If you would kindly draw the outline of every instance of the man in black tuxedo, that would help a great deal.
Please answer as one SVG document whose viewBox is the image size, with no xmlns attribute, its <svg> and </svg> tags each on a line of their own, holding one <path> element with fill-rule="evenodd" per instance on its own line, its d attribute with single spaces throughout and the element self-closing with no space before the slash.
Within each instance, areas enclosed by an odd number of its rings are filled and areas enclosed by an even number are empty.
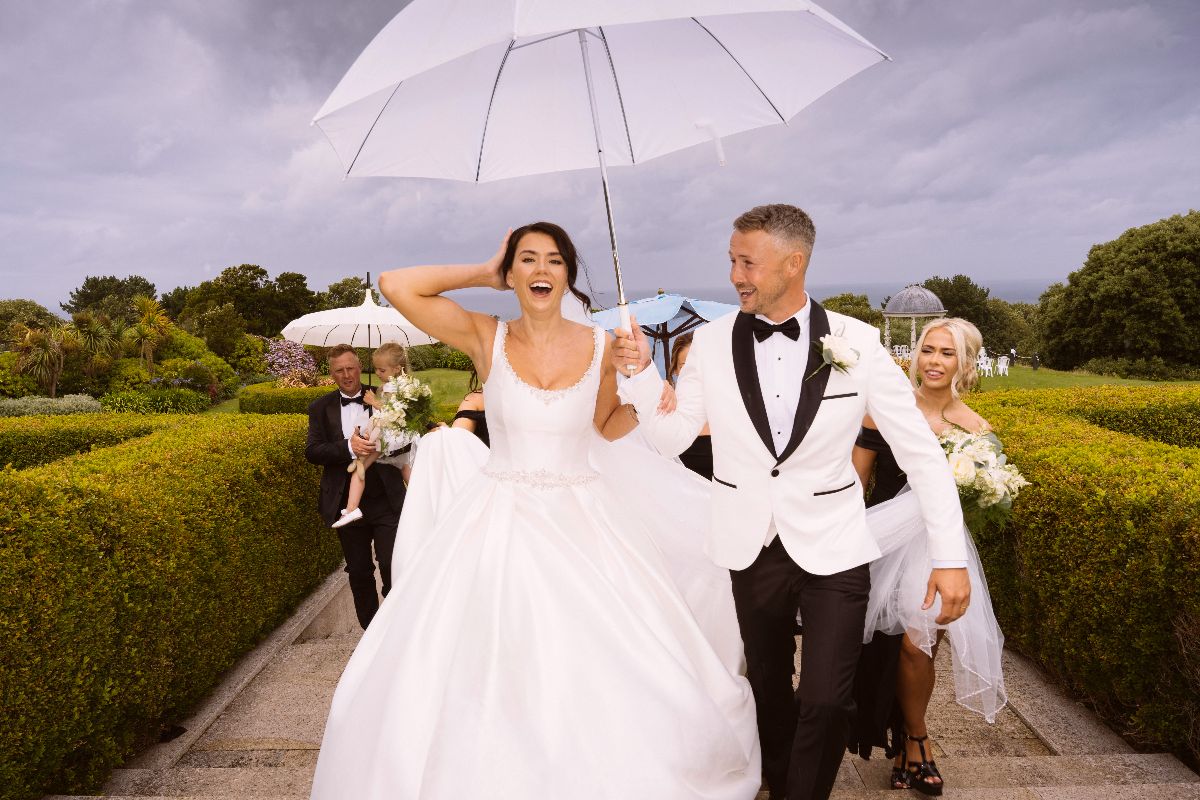
<svg viewBox="0 0 1200 800">
<path fill-rule="evenodd" d="M 305 457 L 310 462 L 324 467 L 320 488 L 319 511 L 325 523 L 330 526 L 339 518 L 347 500 L 350 477 L 347 468 L 353 460 L 374 452 L 375 446 L 362 436 L 372 410 L 363 403 L 365 388 L 361 382 L 361 365 L 353 347 L 338 344 L 329 352 L 329 369 L 338 389 L 312 402 L 308 408 L 309 420 Z M 374 573 L 377 560 L 382 581 L 382 593 L 385 597 L 391 589 L 391 560 L 398 523 L 405 494 L 405 487 L 400 468 L 377 461 L 366 473 L 366 487 L 360 506 L 364 518 L 337 529 L 343 551 L 358 620 L 365 630 L 379 607 Z"/>
</svg>

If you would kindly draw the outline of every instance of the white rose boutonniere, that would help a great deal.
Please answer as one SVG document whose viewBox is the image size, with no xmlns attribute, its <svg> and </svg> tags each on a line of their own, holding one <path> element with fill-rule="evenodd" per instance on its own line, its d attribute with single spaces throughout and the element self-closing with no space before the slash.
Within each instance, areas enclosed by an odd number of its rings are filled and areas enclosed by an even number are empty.
<svg viewBox="0 0 1200 800">
<path fill-rule="evenodd" d="M 823 363 L 831 368 L 843 373 L 847 373 L 858 364 L 860 353 L 851 347 L 848 341 L 839 335 L 828 334 L 821 337 L 819 341 L 821 346 L 821 355 Z"/>
</svg>

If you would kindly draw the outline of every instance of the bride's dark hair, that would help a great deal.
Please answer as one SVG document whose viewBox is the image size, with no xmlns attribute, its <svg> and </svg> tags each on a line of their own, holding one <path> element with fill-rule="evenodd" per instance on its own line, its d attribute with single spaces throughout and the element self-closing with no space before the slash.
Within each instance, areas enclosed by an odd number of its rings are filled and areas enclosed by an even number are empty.
<svg viewBox="0 0 1200 800">
<path fill-rule="evenodd" d="M 564 229 L 556 224 L 544 221 L 539 221 L 516 228 L 510 235 L 501 266 L 501 277 L 506 280 L 512 269 L 518 245 L 523 236 L 529 233 L 541 233 L 550 237 L 554 240 L 558 251 L 565 262 L 569 291 L 582 302 L 587 310 L 592 308 L 592 302 L 588 295 L 575 287 L 580 262 L 575 246 Z"/>
</svg>

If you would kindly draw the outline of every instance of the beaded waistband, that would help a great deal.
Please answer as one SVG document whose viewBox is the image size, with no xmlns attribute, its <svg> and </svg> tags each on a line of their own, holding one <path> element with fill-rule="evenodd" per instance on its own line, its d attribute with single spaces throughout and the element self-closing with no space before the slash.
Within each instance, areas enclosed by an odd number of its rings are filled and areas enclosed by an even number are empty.
<svg viewBox="0 0 1200 800">
<path fill-rule="evenodd" d="M 584 485 L 590 483 L 600 477 L 595 473 L 572 474 L 552 472 L 544 469 L 531 471 L 515 470 L 500 470 L 489 468 L 484 468 L 482 473 L 498 481 L 519 484 L 541 489 L 561 488 Z"/>
</svg>

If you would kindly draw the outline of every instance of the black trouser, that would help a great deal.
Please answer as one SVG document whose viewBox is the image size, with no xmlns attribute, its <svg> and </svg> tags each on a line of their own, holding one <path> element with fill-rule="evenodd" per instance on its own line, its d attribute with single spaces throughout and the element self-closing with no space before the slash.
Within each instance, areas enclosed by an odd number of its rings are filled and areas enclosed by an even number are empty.
<svg viewBox="0 0 1200 800">
<path fill-rule="evenodd" d="M 870 582 L 869 566 L 865 564 L 833 575 L 812 575 L 796 565 L 777 537 L 747 569 L 731 572 L 734 598 L 747 659 L 747 675 L 755 698 L 765 774 L 773 798 L 792 800 L 824 800 L 831 792 L 846 745 L 849 723 L 854 711 L 853 680 L 861 646 Z M 804 626 L 800 682 L 795 694 L 792 689 L 795 652 L 794 623 L 799 610 Z"/>
<path fill-rule="evenodd" d="M 372 509 L 362 506 L 364 517 L 356 522 L 336 529 L 346 561 L 345 570 L 348 574 L 357 617 L 361 626 L 366 629 L 379 607 L 375 578 L 375 564 L 377 560 L 382 581 L 382 594 L 385 598 L 391 589 L 391 563 L 399 516 L 386 502 L 372 504 Z"/>
</svg>

